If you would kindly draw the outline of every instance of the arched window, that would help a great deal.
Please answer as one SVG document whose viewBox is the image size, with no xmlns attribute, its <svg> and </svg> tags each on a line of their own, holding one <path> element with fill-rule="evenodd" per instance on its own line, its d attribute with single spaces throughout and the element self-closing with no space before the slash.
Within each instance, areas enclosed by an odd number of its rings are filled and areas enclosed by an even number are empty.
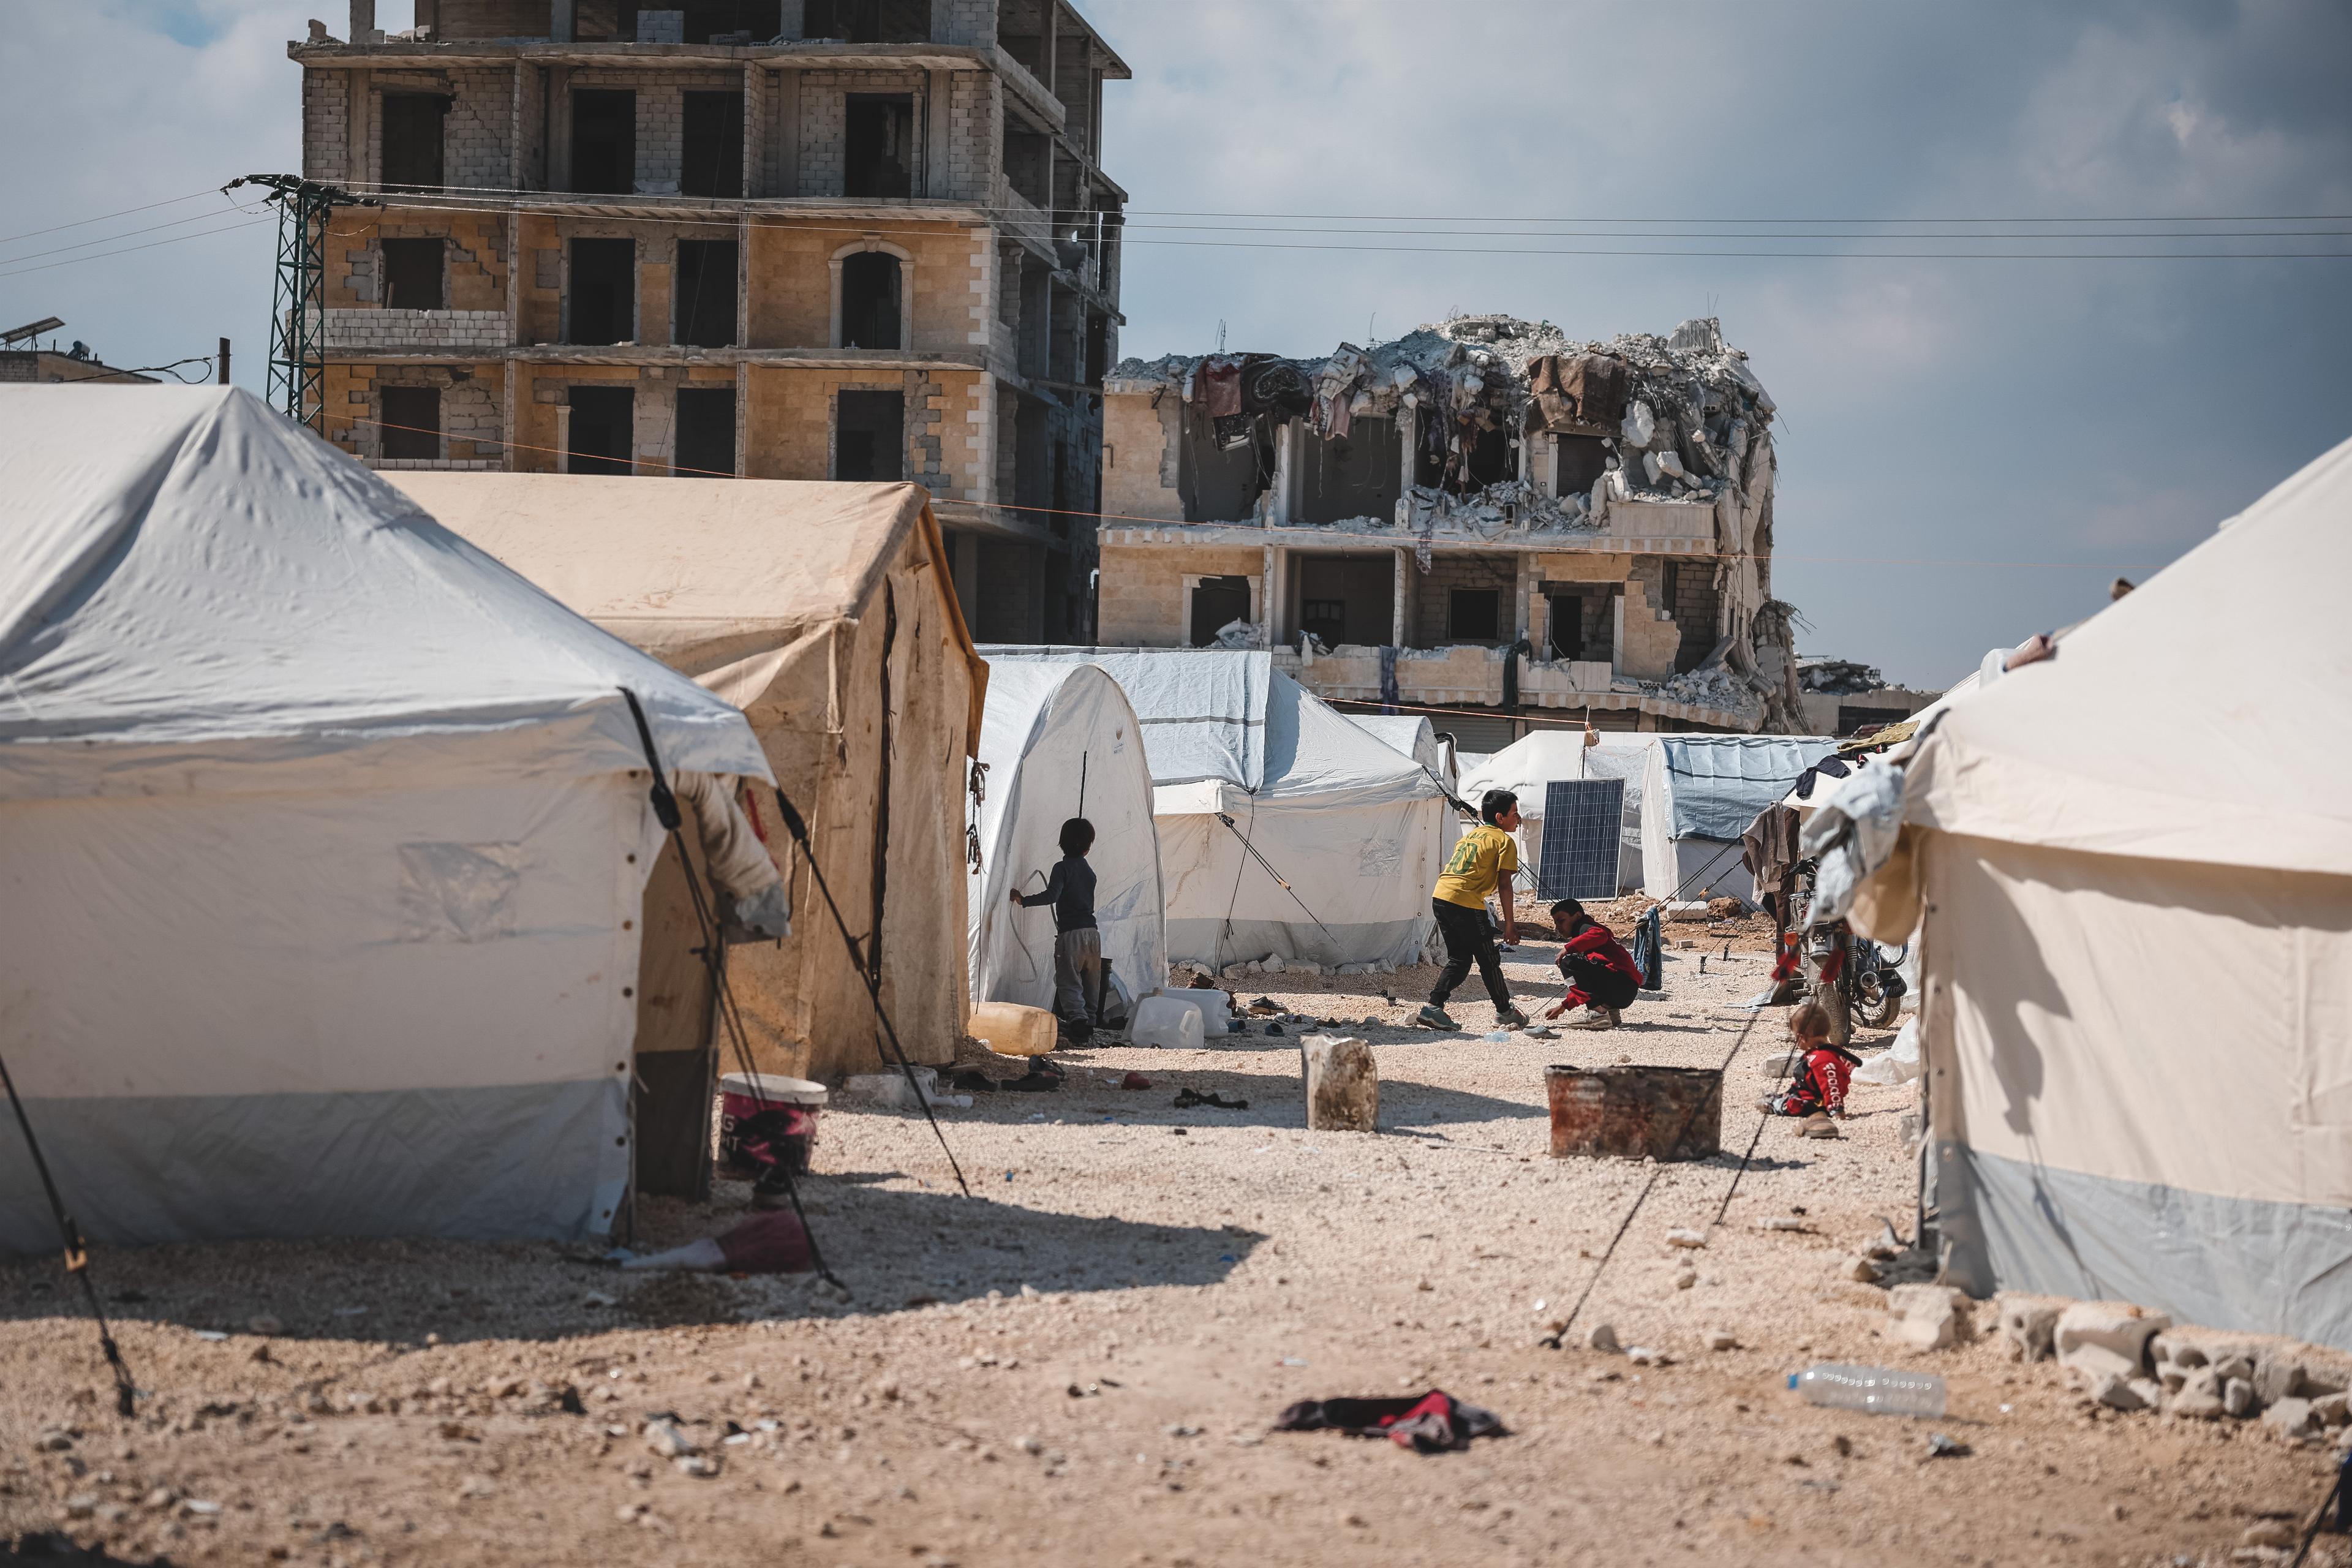
<svg viewBox="0 0 2352 1568">
<path fill-rule="evenodd" d="M 840 343 L 841 347 L 896 351 L 905 346 L 902 321 L 902 265 L 898 257 L 884 249 L 853 251 L 840 259 Z"/>
</svg>

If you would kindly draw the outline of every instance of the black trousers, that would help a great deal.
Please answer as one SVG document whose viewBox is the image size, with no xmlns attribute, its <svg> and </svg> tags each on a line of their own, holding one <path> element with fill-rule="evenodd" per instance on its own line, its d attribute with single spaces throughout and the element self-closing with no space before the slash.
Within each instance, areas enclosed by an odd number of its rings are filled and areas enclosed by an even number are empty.
<svg viewBox="0 0 2352 1568">
<path fill-rule="evenodd" d="M 1573 1005 L 1581 1003 L 1602 1007 L 1622 1009 L 1632 1005 L 1636 997 L 1639 984 L 1633 978 L 1596 960 L 1574 952 L 1563 955 L 1559 965 L 1570 986 L 1567 999 Z"/>
<path fill-rule="evenodd" d="M 1491 998 L 1499 1009 L 1512 1005 L 1503 974 L 1492 925 L 1484 908 L 1473 909 L 1434 897 L 1431 904 L 1447 950 L 1448 959 L 1429 1000 L 1442 1008 L 1450 995 L 1465 980 L 1475 961 Z"/>
</svg>

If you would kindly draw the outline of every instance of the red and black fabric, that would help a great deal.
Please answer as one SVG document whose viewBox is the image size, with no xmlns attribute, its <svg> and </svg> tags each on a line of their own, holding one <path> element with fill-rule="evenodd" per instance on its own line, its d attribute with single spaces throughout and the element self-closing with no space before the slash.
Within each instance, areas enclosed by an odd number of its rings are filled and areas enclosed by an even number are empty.
<svg viewBox="0 0 2352 1568">
<path fill-rule="evenodd" d="M 1643 968 L 1604 926 L 1589 924 L 1564 943 L 1556 963 L 1570 984 L 1566 997 L 1569 1006 L 1596 1005 L 1621 1009 L 1633 1004 L 1643 979 Z"/>
<path fill-rule="evenodd" d="M 1790 1087 L 1774 1099 L 1774 1113 L 1797 1117 L 1842 1112 L 1854 1068 L 1862 1058 L 1837 1047 L 1826 1046 L 1808 1053 Z"/>
<path fill-rule="evenodd" d="M 1391 1397 L 1338 1398 L 1321 1401 L 1303 1401 L 1287 1407 L 1274 1424 L 1276 1430 L 1303 1431 L 1335 1429 L 1355 1436 L 1383 1437 L 1423 1454 L 1466 1448 L 1474 1438 L 1508 1435 L 1500 1419 L 1488 1410 L 1458 1401 L 1442 1391 L 1433 1390 L 1423 1394 Z"/>
</svg>

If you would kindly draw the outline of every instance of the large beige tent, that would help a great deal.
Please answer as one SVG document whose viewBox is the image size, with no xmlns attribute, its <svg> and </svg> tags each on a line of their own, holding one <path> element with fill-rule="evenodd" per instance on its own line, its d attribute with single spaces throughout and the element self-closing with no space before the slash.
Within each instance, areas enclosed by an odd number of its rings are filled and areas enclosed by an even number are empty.
<svg viewBox="0 0 2352 1568">
<path fill-rule="evenodd" d="M 2017 668 L 1947 710 L 1909 762 L 1899 845 L 1854 907 L 1855 925 L 1885 941 L 1903 941 L 1924 908 L 1924 1050 L 1939 1213 L 1956 1280 L 1979 1292 L 2012 1289 L 2131 1300 L 2186 1321 L 2352 1347 L 2352 631 L 2338 600 L 2352 570 L 2352 442 L 2304 469 L 2139 589 L 2067 635 L 2053 658 Z"/>
<path fill-rule="evenodd" d="M 807 820 L 825 878 L 867 960 L 878 965 L 883 1003 L 913 1059 L 945 1063 L 967 1018 L 964 777 L 987 679 L 955 603 L 948 559 L 925 492 L 919 486 L 680 479 L 647 482 L 593 476 L 404 472 L 388 476 L 442 521 L 592 620 L 745 710 L 780 785 Z M 762 1068 L 825 1079 L 876 1067 L 883 1046 L 860 973 L 768 800 L 752 798 L 755 817 L 791 878 L 794 931 L 780 944 L 745 943 L 730 952 L 730 976 Z"/>
</svg>

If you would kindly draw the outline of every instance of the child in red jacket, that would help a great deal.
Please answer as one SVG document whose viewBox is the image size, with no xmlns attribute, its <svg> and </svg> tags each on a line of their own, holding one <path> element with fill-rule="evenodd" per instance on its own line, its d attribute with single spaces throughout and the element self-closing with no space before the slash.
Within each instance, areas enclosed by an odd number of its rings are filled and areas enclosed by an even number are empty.
<svg viewBox="0 0 2352 1568">
<path fill-rule="evenodd" d="M 1582 1005 L 1586 1011 L 1567 1026 L 1582 1029 L 1611 1029 L 1622 1023 L 1622 1009 L 1633 1002 L 1642 978 L 1640 968 L 1607 928 L 1591 917 L 1577 900 L 1567 899 L 1551 905 L 1552 920 L 1563 944 L 1556 963 L 1570 985 L 1565 996 L 1545 1015 L 1556 1020 L 1572 1007 Z"/>
<path fill-rule="evenodd" d="M 1802 1059 L 1795 1066 L 1792 1084 L 1784 1091 L 1761 1097 L 1757 1104 L 1764 1112 L 1807 1119 L 1845 1117 L 1845 1098 L 1858 1057 L 1830 1043 L 1831 1021 L 1826 1008 L 1810 1001 L 1796 1007 L 1788 1025 Z M 1836 1135 L 1824 1121 L 1821 1136 Z"/>
</svg>

